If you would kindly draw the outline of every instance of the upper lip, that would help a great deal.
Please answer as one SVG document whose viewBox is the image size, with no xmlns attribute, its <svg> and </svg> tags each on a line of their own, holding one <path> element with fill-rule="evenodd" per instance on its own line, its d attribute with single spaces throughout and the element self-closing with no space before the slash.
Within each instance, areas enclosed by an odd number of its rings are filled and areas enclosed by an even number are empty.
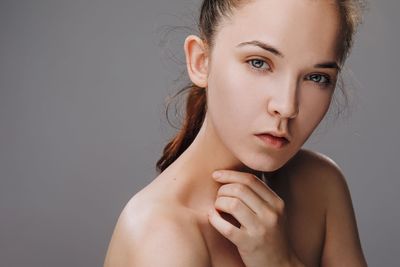
<svg viewBox="0 0 400 267">
<path fill-rule="evenodd" d="M 263 132 L 256 135 L 263 135 L 267 134 L 277 137 L 285 138 L 288 141 L 290 141 L 289 135 L 285 132 L 271 131 L 267 131 L 269 132 Z"/>
</svg>

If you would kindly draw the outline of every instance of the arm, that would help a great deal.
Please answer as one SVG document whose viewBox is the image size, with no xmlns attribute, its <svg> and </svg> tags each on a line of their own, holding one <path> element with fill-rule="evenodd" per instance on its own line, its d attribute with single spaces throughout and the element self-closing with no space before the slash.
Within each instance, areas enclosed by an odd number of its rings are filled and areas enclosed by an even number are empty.
<svg viewBox="0 0 400 267">
<path fill-rule="evenodd" d="M 325 240 L 321 262 L 321 266 L 328 267 L 333 266 L 366 267 L 367 264 L 363 254 L 358 232 L 355 216 L 350 193 L 345 178 L 336 164 L 332 160 L 329 165 L 328 170 L 324 172 L 327 175 L 325 191 L 327 195 L 326 222 L 326 231 Z"/>
<path fill-rule="evenodd" d="M 149 266 L 168 267 L 185 267 L 189 266 L 198 267 L 206 267 L 211 266 L 209 259 L 207 248 L 199 231 L 195 225 L 182 222 L 182 219 L 162 211 L 152 211 L 143 216 L 132 210 L 123 212 L 119 219 L 110 244 L 105 261 L 104 267 L 115 267 L 124 266 L 145 267 Z"/>
</svg>

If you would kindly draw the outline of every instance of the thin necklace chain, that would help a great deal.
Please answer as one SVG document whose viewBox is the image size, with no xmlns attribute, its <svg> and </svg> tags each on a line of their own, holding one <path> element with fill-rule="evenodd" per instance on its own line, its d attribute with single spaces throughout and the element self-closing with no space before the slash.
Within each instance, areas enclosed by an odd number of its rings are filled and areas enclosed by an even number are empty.
<svg viewBox="0 0 400 267">
<path fill-rule="evenodd" d="M 265 177 L 265 173 L 263 172 L 261 172 L 261 180 L 266 184 L 269 186 L 270 186 L 270 180 Z"/>
</svg>

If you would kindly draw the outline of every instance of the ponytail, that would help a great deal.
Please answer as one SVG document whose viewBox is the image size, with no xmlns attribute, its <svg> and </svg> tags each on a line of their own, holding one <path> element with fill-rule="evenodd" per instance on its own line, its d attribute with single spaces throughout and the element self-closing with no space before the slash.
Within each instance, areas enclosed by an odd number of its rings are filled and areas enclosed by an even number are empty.
<svg viewBox="0 0 400 267">
<path fill-rule="evenodd" d="M 184 117 L 181 129 L 171 141 L 164 147 L 163 154 L 156 164 L 157 171 L 161 173 L 163 171 L 183 153 L 193 141 L 200 129 L 204 120 L 206 109 L 206 89 L 197 86 L 193 84 L 190 84 L 179 91 L 174 97 L 187 90 L 189 90 L 189 94 L 187 98 L 185 119 Z M 168 109 L 170 101 L 167 106 L 167 118 L 168 116 Z"/>
</svg>

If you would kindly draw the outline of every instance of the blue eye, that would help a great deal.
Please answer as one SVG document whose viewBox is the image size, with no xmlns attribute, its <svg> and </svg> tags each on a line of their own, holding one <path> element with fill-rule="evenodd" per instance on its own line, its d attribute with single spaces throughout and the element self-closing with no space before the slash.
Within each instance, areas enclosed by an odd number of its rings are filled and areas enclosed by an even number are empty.
<svg viewBox="0 0 400 267">
<path fill-rule="evenodd" d="M 329 76 L 328 75 L 318 74 L 312 74 L 308 76 L 307 79 L 322 85 L 323 86 L 327 86 L 331 84 L 331 80 Z"/>
<path fill-rule="evenodd" d="M 270 70 L 270 66 L 269 65 L 266 61 L 259 59 L 252 59 L 246 62 L 250 62 L 252 68 L 256 69 L 258 71 L 265 71 Z"/>
</svg>

